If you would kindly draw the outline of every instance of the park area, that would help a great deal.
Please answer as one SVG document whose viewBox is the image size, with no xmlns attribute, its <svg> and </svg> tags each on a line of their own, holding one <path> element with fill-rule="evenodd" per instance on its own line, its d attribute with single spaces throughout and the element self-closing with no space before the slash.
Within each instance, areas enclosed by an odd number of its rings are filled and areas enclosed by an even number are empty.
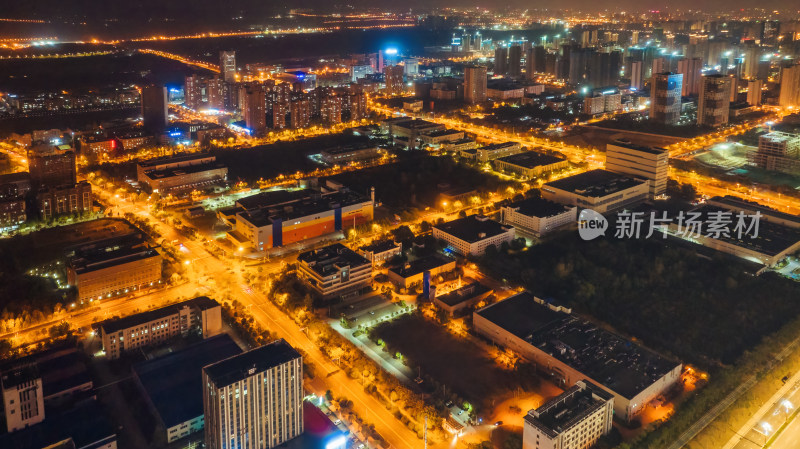
<svg viewBox="0 0 800 449">
<path fill-rule="evenodd" d="M 513 363 L 502 360 L 505 353 L 468 338 L 458 337 L 450 333 L 443 327 L 425 318 L 420 314 L 409 314 L 381 324 L 372 330 L 371 339 L 382 340 L 390 353 L 399 353 L 415 371 L 419 370 L 424 381 L 423 388 L 437 386 L 455 394 L 475 406 L 485 416 L 497 414 L 496 407 L 505 402 L 505 408 L 514 401 L 506 402 L 510 399 L 524 397 L 529 404 L 540 403 L 562 392 L 557 387 L 539 377 L 532 366 L 518 360 Z M 491 357 L 490 350 L 496 351 L 497 358 Z"/>
</svg>

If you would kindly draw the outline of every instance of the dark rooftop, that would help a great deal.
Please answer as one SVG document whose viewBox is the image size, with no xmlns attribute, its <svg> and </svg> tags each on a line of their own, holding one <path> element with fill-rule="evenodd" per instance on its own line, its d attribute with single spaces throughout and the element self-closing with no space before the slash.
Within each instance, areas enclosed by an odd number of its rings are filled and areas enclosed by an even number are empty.
<svg viewBox="0 0 800 449">
<path fill-rule="evenodd" d="M 434 226 L 435 229 L 438 229 L 461 240 L 471 243 L 502 234 L 513 228 L 499 223 L 484 216 L 477 215 L 473 215 Z"/>
<path fill-rule="evenodd" d="M 206 366 L 242 353 L 241 348 L 225 333 L 201 341 L 169 355 L 136 364 L 133 369 L 139 381 L 149 397 L 164 424 L 168 428 L 204 414 L 203 403 L 202 368 Z"/>
<path fill-rule="evenodd" d="M 34 364 L 26 364 L 14 367 L 2 373 L 1 381 L 3 389 L 11 389 L 23 383 L 31 381 L 40 378 L 39 368 Z"/>
<path fill-rule="evenodd" d="M 529 217 L 548 217 L 561 214 L 573 208 L 573 207 L 540 198 L 530 198 L 509 204 L 507 207 L 514 209 L 519 213 Z"/>
<path fill-rule="evenodd" d="M 206 310 L 219 306 L 218 302 L 205 296 L 201 296 L 157 309 L 144 312 L 122 318 L 102 322 L 100 326 L 107 333 L 113 333 L 144 323 L 152 321 L 178 313 L 179 310 L 185 306 Z"/>
<path fill-rule="evenodd" d="M 612 142 L 608 145 L 613 145 L 656 155 L 660 155 L 668 152 L 668 150 L 664 148 L 652 147 L 634 144 L 631 141 L 619 139 Z"/>
<path fill-rule="evenodd" d="M 401 245 L 391 240 L 376 240 L 367 245 L 360 247 L 359 250 L 367 252 L 380 253 L 388 251 L 397 248 Z"/>
<path fill-rule="evenodd" d="M 43 422 L 12 433 L 0 434 L 0 446 L 4 449 L 27 449 L 47 447 L 71 438 L 77 448 L 92 447 L 103 447 L 112 442 L 116 441 L 115 429 L 110 420 L 110 416 L 95 399 L 61 414 L 48 415 Z"/>
<path fill-rule="evenodd" d="M 729 236 L 720 235 L 718 240 L 765 254 L 769 256 L 775 256 L 800 241 L 800 230 L 764 220 L 759 220 L 758 227 L 758 235 L 754 238 L 749 237 L 752 231 L 748 234 L 743 231 L 743 236 L 739 240 L 735 227 L 738 220 L 735 213 L 726 209 L 707 204 L 692 210 L 701 214 L 699 219 L 703 224 L 715 221 L 710 214 L 720 212 L 729 214 L 730 223 L 724 226 Z M 749 225 L 751 219 L 746 216 L 745 225 Z M 707 233 L 706 229 L 702 229 L 703 235 Z"/>
<path fill-rule="evenodd" d="M 150 169 L 143 172 L 151 179 L 160 179 L 173 177 L 193 173 L 197 173 L 212 170 L 226 168 L 224 163 L 213 161 L 215 162 L 202 163 L 182 166 L 178 167 L 162 169 Z"/>
<path fill-rule="evenodd" d="M 633 343 L 565 311 L 557 311 L 540 302 L 530 292 L 524 292 L 474 312 L 564 363 L 626 398 L 632 398 L 679 365 Z"/>
<path fill-rule="evenodd" d="M 566 160 L 566 158 L 557 156 L 550 155 L 535 151 L 528 151 L 517 154 L 503 157 L 496 159 L 496 160 L 526 168 L 532 168 L 554 164 Z"/>
<path fill-rule="evenodd" d="M 219 388 L 223 387 L 247 378 L 250 372 L 261 372 L 302 357 L 292 346 L 282 339 L 212 364 L 203 368 L 211 381 Z"/>
<path fill-rule="evenodd" d="M 600 169 L 595 169 L 565 178 L 543 184 L 545 188 L 549 186 L 587 197 L 604 197 L 645 183 L 645 181 L 638 180 L 627 176 Z"/>
<path fill-rule="evenodd" d="M 551 437 L 555 437 L 560 433 L 569 429 L 586 417 L 605 405 L 614 396 L 588 381 L 582 380 L 585 386 L 575 385 L 565 391 L 560 395 L 551 399 L 537 409 L 529 411 L 524 420 L 543 431 Z"/>
<path fill-rule="evenodd" d="M 389 270 L 403 278 L 409 278 L 429 270 L 443 266 L 453 262 L 455 260 L 438 254 L 434 254 L 423 257 L 399 266 L 390 268 Z"/>
<path fill-rule="evenodd" d="M 298 257 L 298 261 L 306 264 L 317 273 L 324 277 L 340 271 L 337 267 L 351 266 L 351 269 L 367 265 L 371 265 L 371 262 L 362 256 L 339 243 L 337 243 L 322 248 L 301 253 Z"/>
<path fill-rule="evenodd" d="M 472 282 L 447 294 L 439 296 L 436 299 L 449 306 L 454 306 L 491 291 L 491 289 L 477 282 Z"/>
<path fill-rule="evenodd" d="M 95 271 L 122 264 L 156 257 L 160 257 L 160 253 L 154 248 L 132 248 L 128 247 L 106 252 L 95 252 L 89 255 L 82 255 L 69 260 L 69 266 L 74 269 L 76 273 L 80 274 Z"/>
<path fill-rule="evenodd" d="M 739 211 L 758 211 L 765 215 L 774 217 L 800 224 L 800 216 L 779 211 L 763 205 L 759 203 L 730 195 L 724 196 L 716 196 L 707 201 L 710 203 L 716 203 L 726 208 Z"/>
<path fill-rule="evenodd" d="M 246 220 L 257 226 L 266 226 L 272 223 L 274 219 L 289 220 L 331 210 L 337 207 L 343 207 L 365 202 L 370 200 L 366 196 L 344 189 L 330 193 L 321 194 L 309 189 L 294 191 L 271 191 L 240 199 L 237 203 L 247 210 L 240 215 Z"/>
<path fill-rule="evenodd" d="M 173 155 L 160 157 L 138 162 L 138 166 L 145 168 L 150 167 L 155 167 L 159 165 L 172 164 L 176 163 L 189 162 L 194 160 L 198 160 L 215 156 L 208 153 L 184 153 Z"/>
</svg>

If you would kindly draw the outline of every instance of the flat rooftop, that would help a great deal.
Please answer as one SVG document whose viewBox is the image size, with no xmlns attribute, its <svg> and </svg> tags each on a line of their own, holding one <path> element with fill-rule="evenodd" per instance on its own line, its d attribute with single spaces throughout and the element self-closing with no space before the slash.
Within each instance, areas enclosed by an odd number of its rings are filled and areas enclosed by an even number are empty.
<svg viewBox="0 0 800 449">
<path fill-rule="evenodd" d="M 462 303 L 476 297 L 492 291 L 492 289 L 478 282 L 472 282 L 447 294 L 439 296 L 436 299 L 449 306 L 454 306 Z"/>
<path fill-rule="evenodd" d="M 440 124 L 420 119 L 413 119 L 409 120 L 406 120 L 393 123 L 393 126 L 402 128 L 411 129 L 415 129 L 438 128 L 442 128 L 445 126 Z"/>
<path fill-rule="evenodd" d="M 520 144 L 516 142 L 508 142 L 496 143 L 483 146 L 477 149 L 480 150 L 489 151 L 502 149 L 515 146 L 520 146 Z"/>
<path fill-rule="evenodd" d="M 473 243 L 505 233 L 514 227 L 501 224 L 484 216 L 472 215 L 434 226 L 434 228 L 466 242 Z"/>
<path fill-rule="evenodd" d="M 633 398 L 680 364 L 669 360 L 651 351 L 565 311 L 557 311 L 537 301 L 531 293 L 524 292 L 474 312 L 537 348 L 624 397 Z"/>
<path fill-rule="evenodd" d="M 430 270 L 452 263 L 455 260 L 438 254 L 434 254 L 432 255 L 426 256 L 404 264 L 400 266 L 390 268 L 389 270 L 403 278 L 409 278 Z"/>
<path fill-rule="evenodd" d="M 544 186 L 548 186 L 586 197 L 603 197 L 629 189 L 646 183 L 647 182 L 601 169 L 595 169 L 575 175 L 546 183 Z"/>
<path fill-rule="evenodd" d="M 94 252 L 89 255 L 82 255 L 69 261 L 69 266 L 74 269 L 77 274 L 84 274 L 123 264 L 139 261 L 161 256 L 157 249 L 153 248 L 132 248 L 128 247 L 106 252 Z"/>
<path fill-rule="evenodd" d="M 617 146 L 655 155 L 660 155 L 668 152 L 668 150 L 664 148 L 652 147 L 634 144 L 629 141 L 617 140 L 610 143 L 609 145 Z"/>
<path fill-rule="evenodd" d="M 458 134 L 463 134 L 463 131 L 460 131 L 452 129 L 445 129 L 441 130 L 436 130 L 425 134 L 428 136 L 433 137 L 439 137 Z"/>
<path fill-rule="evenodd" d="M 530 169 L 532 168 L 554 164 L 565 161 L 565 157 L 550 155 L 535 151 L 528 151 L 516 154 L 499 158 L 496 160 Z"/>
<path fill-rule="evenodd" d="M 358 249 L 362 251 L 376 253 L 380 253 L 388 251 L 400 247 L 399 244 L 391 240 L 377 240 L 367 245 L 363 246 Z"/>
<path fill-rule="evenodd" d="M 209 365 L 242 353 L 242 349 L 225 333 L 198 342 L 181 350 L 159 358 L 138 363 L 132 369 L 167 428 L 171 427 L 200 416 L 204 413 L 203 402 L 202 368 Z"/>
<path fill-rule="evenodd" d="M 253 373 L 262 372 L 279 365 L 301 358 L 300 354 L 284 340 L 282 339 L 220 361 L 203 368 L 210 380 L 219 388 L 226 386 L 250 377 Z"/>
<path fill-rule="evenodd" d="M 582 381 L 586 384 L 585 388 L 579 385 L 575 385 L 565 391 L 560 395 L 551 399 L 537 409 L 529 411 L 524 420 L 541 430 L 552 438 L 564 431 L 569 429 L 586 417 L 605 405 L 614 396 L 588 381 Z"/>
<path fill-rule="evenodd" d="M 784 143 L 797 140 L 800 141 L 800 135 L 789 133 L 777 131 L 772 131 L 759 136 L 759 142 L 763 141 L 767 141 L 771 143 Z"/>
<path fill-rule="evenodd" d="M 341 267 L 349 266 L 353 269 L 367 265 L 371 265 L 371 262 L 354 251 L 338 243 L 321 248 L 302 253 L 298 257 L 298 261 L 306 264 L 315 272 L 323 277 L 339 272 Z"/>
<path fill-rule="evenodd" d="M 335 155 L 341 154 L 345 154 L 362 151 L 378 151 L 377 145 L 366 143 L 361 145 L 348 145 L 328 148 L 321 151 L 322 154 Z"/>
<path fill-rule="evenodd" d="M 514 209 L 521 214 L 530 217 L 536 217 L 541 218 L 554 216 L 562 214 L 574 208 L 573 206 L 569 206 L 540 198 L 530 198 L 509 204 L 507 207 Z"/>
<path fill-rule="evenodd" d="M 99 325 L 108 334 L 116 332 L 172 315 L 177 314 L 179 310 L 185 306 L 196 308 L 201 310 L 205 310 L 220 306 L 218 302 L 205 296 L 201 296 L 164 307 L 140 313 L 117 319 L 105 321 Z"/>
<path fill-rule="evenodd" d="M 738 211 L 758 211 L 765 215 L 774 217 L 800 224 L 800 216 L 779 211 L 775 209 L 762 205 L 759 203 L 730 195 L 724 196 L 715 196 L 708 200 L 709 203 L 715 203 L 723 207 Z"/>
<path fill-rule="evenodd" d="M 308 189 L 290 192 L 286 191 L 276 191 L 264 192 L 253 196 L 240 199 L 237 203 L 246 209 L 241 213 L 241 217 L 259 227 L 270 225 L 277 219 L 285 221 L 332 210 L 338 207 L 345 207 L 369 201 L 366 196 L 346 189 L 322 194 Z"/>
<path fill-rule="evenodd" d="M 154 167 L 161 165 L 178 163 L 189 162 L 196 160 L 215 157 L 209 153 L 183 153 L 181 154 L 160 157 L 138 162 L 138 166 L 143 168 Z"/>
<path fill-rule="evenodd" d="M 104 447 L 116 440 L 116 432 L 109 415 L 96 400 L 92 400 L 63 413 L 52 415 L 48 414 L 43 422 L 12 433 L 7 433 L 0 435 L 0 446 L 4 449 L 26 449 L 47 447 L 71 438 L 75 443 L 74 447 L 82 448 L 89 447 Z"/>
<path fill-rule="evenodd" d="M 739 239 L 735 230 L 737 221 L 736 214 L 726 209 L 707 204 L 692 210 L 701 214 L 699 220 L 704 223 L 712 221 L 710 213 L 727 212 L 730 216 L 731 223 L 726 226 L 729 236 L 721 235 L 718 240 L 757 252 L 771 257 L 775 256 L 800 241 L 800 229 L 792 228 L 764 220 L 759 220 L 758 234 L 756 238 L 752 238 L 748 235 Z M 750 221 L 748 216 L 744 225 L 749 225 Z M 705 228 L 701 232 L 706 233 Z"/>
<path fill-rule="evenodd" d="M 151 169 L 144 172 L 150 179 L 161 179 L 190 174 L 213 170 L 222 169 L 227 168 L 222 162 L 208 162 L 206 163 L 202 163 L 172 168 L 160 169 Z"/>
</svg>

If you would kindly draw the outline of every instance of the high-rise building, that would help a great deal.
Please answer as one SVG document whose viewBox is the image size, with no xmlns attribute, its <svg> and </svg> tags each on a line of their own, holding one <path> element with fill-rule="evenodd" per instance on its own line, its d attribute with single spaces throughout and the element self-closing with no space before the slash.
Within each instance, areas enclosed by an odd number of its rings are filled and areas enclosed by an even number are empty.
<svg viewBox="0 0 800 449">
<path fill-rule="evenodd" d="M 75 153 L 72 147 L 68 145 L 57 145 L 42 144 L 40 145 L 35 145 L 27 151 L 27 158 L 31 182 L 34 187 L 45 186 L 71 185 L 76 183 L 76 158 Z"/>
<path fill-rule="evenodd" d="M 46 220 L 59 215 L 74 214 L 82 214 L 89 213 L 92 209 L 92 202 L 91 185 L 86 181 L 82 181 L 78 183 L 55 185 L 40 188 L 36 195 L 36 202 L 40 218 Z"/>
<path fill-rule="evenodd" d="M 650 196 L 654 197 L 664 194 L 666 190 L 669 162 L 669 151 L 662 148 L 635 145 L 625 140 L 617 140 L 607 145 L 606 162 L 606 170 L 612 172 L 626 174 L 642 179 L 649 180 Z"/>
<path fill-rule="evenodd" d="M 729 119 L 731 86 L 732 78 L 719 74 L 710 74 L 702 77 L 697 114 L 697 124 L 705 126 L 716 127 L 727 124 Z"/>
<path fill-rule="evenodd" d="M 141 106 L 143 125 L 146 130 L 155 134 L 160 134 L 166 129 L 168 117 L 168 100 L 166 87 L 158 85 L 150 85 L 142 88 L 141 95 Z"/>
<path fill-rule="evenodd" d="M 208 449 L 267 449 L 275 447 L 300 435 L 303 431 L 303 371 L 302 356 L 284 340 L 279 340 L 210 365 L 203 368 L 205 432 L 205 444 Z"/>
<path fill-rule="evenodd" d="M 529 411 L 524 419 L 523 438 L 523 449 L 581 449 L 594 446 L 601 437 L 611 432 L 614 412 L 614 396 L 591 382 L 582 380 L 556 397 L 550 400 L 540 407 Z"/>
<path fill-rule="evenodd" d="M 681 96 L 683 75 L 670 72 L 654 74 L 651 86 L 651 91 L 650 120 L 660 123 L 670 125 L 674 125 L 678 123 L 681 115 Z"/>
<path fill-rule="evenodd" d="M 744 78 L 753 79 L 757 78 L 760 59 L 760 48 L 753 43 L 752 43 L 746 47 L 744 51 L 744 67 L 743 72 Z"/>
<path fill-rule="evenodd" d="M 683 74 L 683 79 L 682 96 L 699 95 L 700 91 L 701 77 L 701 72 L 703 65 L 702 58 L 683 58 L 678 61 L 677 72 Z"/>
<path fill-rule="evenodd" d="M 289 103 L 283 102 L 274 102 L 272 108 L 272 117 L 273 119 L 272 128 L 278 130 L 286 128 L 286 116 L 289 111 Z"/>
<path fill-rule="evenodd" d="M 793 134 L 782 132 L 770 132 L 759 136 L 759 143 L 757 151 L 748 155 L 749 161 L 755 165 L 766 170 L 775 171 L 797 175 L 800 174 L 800 135 Z"/>
<path fill-rule="evenodd" d="M 296 129 L 308 127 L 310 123 L 311 111 L 310 100 L 303 98 L 292 100 L 290 106 L 290 128 Z"/>
<path fill-rule="evenodd" d="M 794 65 L 790 67 L 784 67 L 781 71 L 779 104 L 783 107 L 795 107 L 800 106 L 800 65 Z"/>
<path fill-rule="evenodd" d="M 44 398 L 42 379 L 35 364 L 15 367 L 3 373 L 0 379 L 0 387 L 2 391 L 6 423 L 8 432 L 13 432 L 43 421 L 45 417 Z"/>
<path fill-rule="evenodd" d="M 265 87 L 260 84 L 250 84 L 246 86 L 244 97 L 244 108 L 243 113 L 247 127 L 253 135 L 262 135 L 266 128 L 266 94 Z"/>
<path fill-rule="evenodd" d="M 465 68 L 464 79 L 464 101 L 470 103 L 480 103 L 486 101 L 487 97 L 487 68 L 484 66 L 468 66 Z"/>
<path fill-rule="evenodd" d="M 224 81 L 228 83 L 232 83 L 236 81 L 236 74 L 237 70 L 236 63 L 236 56 L 235 51 L 220 51 L 220 72 L 222 76 Z"/>
<path fill-rule="evenodd" d="M 652 59 L 652 63 L 651 76 L 653 77 L 658 74 L 666 72 L 669 70 L 666 58 L 660 57 Z"/>
<path fill-rule="evenodd" d="M 225 109 L 225 84 L 218 76 L 206 77 L 194 74 L 185 78 L 184 89 L 184 103 L 186 107 L 196 110 L 205 109 Z"/>
<path fill-rule="evenodd" d="M 643 65 L 642 61 L 633 61 L 630 64 L 629 72 L 630 70 L 630 86 L 632 89 L 641 90 L 643 85 Z"/>
<path fill-rule="evenodd" d="M 522 54 L 520 45 L 514 45 L 508 48 L 508 75 L 513 78 L 517 78 L 521 77 L 521 64 Z"/>
<path fill-rule="evenodd" d="M 494 68 L 493 73 L 496 75 L 505 75 L 508 71 L 508 48 L 503 46 L 498 46 L 495 50 L 494 64 Z"/>
<path fill-rule="evenodd" d="M 320 106 L 320 116 L 323 123 L 327 125 L 334 125 L 342 122 L 343 97 L 336 95 L 327 95 L 321 99 Z M 399 66 L 392 66 L 395 67 L 403 68 Z"/>
<path fill-rule="evenodd" d="M 383 71 L 385 79 L 386 91 L 387 95 L 400 95 L 403 91 L 404 84 L 403 80 L 404 70 L 403 66 L 396 66 L 386 66 Z"/>
<path fill-rule="evenodd" d="M 763 81 L 758 79 L 756 80 L 749 80 L 748 82 L 747 103 L 752 106 L 762 106 L 762 93 Z"/>
</svg>

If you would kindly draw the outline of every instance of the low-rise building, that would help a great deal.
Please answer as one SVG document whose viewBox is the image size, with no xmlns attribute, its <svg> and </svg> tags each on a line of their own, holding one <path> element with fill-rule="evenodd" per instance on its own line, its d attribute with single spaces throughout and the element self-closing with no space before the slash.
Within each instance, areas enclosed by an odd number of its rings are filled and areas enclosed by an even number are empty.
<svg viewBox="0 0 800 449">
<path fill-rule="evenodd" d="M 445 143 L 454 142 L 464 138 L 465 132 L 449 129 L 444 130 L 438 130 L 430 132 L 426 134 L 421 134 L 419 137 L 420 142 L 424 145 L 437 146 Z"/>
<path fill-rule="evenodd" d="M 226 334 L 221 334 L 196 343 L 183 349 L 155 359 L 141 362 L 133 366 L 133 376 L 142 394 L 158 419 L 158 430 L 164 443 L 171 443 L 204 429 L 202 368 L 228 358 L 242 353 L 241 348 Z"/>
<path fill-rule="evenodd" d="M 368 144 L 357 146 L 343 146 L 331 148 L 321 151 L 320 156 L 321 160 L 329 164 L 347 164 L 353 162 L 370 160 L 380 157 L 379 148 L 374 145 Z"/>
<path fill-rule="evenodd" d="M 69 259 L 67 265 L 67 276 L 69 285 L 78 289 L 78 301 L 92 301 L 130 292 L 155 285 L 161 282 L 162 274 L 162 254 L 155 248 L 133 246 L 121 248 L 86 252 Z"/>
<path fill-rule="evenodd" d="M 564 226 L 576 223 L 577 217 L 577 207 L 558 203 L 540 198 L 530 198 L 501 207 L 501 223 L 516 227 L 518 232 L 526 232 L 536 236 L 541 236 Z"/>
<path fill-rule="evenodd" d="M 20 366 L 16 366 L 2 373 L 0 380 L 0 388 L 2 388 L 3 402 L 6 424 L 8 432 L 14 432 L 41 422 L 45 419 L 44 397 L 41 377 L 38 367 L 34 364 L 26 364 Z"/>
<path fill-rule="evenodd" d="M 436 254 L 431 255 L 416 259 L 398 266 L 389 268 L 387 275 L 391 282 L 401 287 L 406 288 L 416 284 L 422 284 L 426 275 L 430 277 L 451 271 L 456 268 L 456 261 L 451 258 Z"/>
<path fill-rule="evenodd" d="M 371 262 L 373 266 L 380 265 L 393 258 L 402 254 L 402 244 L 389 240 L 377 240 L 367 245 L 363 246 L 358 249 L 358 253 Z"/>
<path fill-rule="evenodd" d="M 614 407 L 614 396 L 588 381 L 581 380 L 558 396 L 536 409 L 529 411 L 524 418 L 523 439 L 523 449 L 582 449 L 591 447 L 612 430 Z"/>
<path fill-rule="evenodd" d="M 467 150 L 471 150 L 477 148 L 477 143 L 475 140 L 468 138 L 463 138 L 453 141 L 447 142 L 443 142 L 439 148 L 443 151 L 451 151 L 457 153 Z"/>
<path fill-rule="evenodd" d="M 434 304 L 447 312 L 451 316 L 455 316 L 466 309 L 473 306 L 486 299 L 493 293 L 492 289 L 483 285 L 478 282 L 471 282 L 463 286 L 446 294 L 434 297 Z"/>
<path fill-rule="evenodd" d="M 544 173 L 551 171 L 567 168 L 569 164 L 568 160 L 564 157 L 541 153 L 536 151 L 527 151 L 495 159 L 493 163 L 496 170 L 507 173 L 511 173 L 528 179 L 540 176 Z"/>
<path fill-rule="evenodd" d="M 47 416 L 44 421 L 12 433 L 0 434 L 0 446 L 4 449 L 29 449 L 33 448 L 60 449 L 117 449 L 117 442 L 116 427 L 112 424 L 109 413 L 95 400 L 90 400 L 81 403 L 68 411 Z"/>
<path fill-rule="evenodd" d="M 473 315 L 473 324 L 476 331 L 497 344 L 514 351 L 525 359 L 537 365 L 560 384 L 569 387 L 585 379 L 599 386 L 614 396 L 614 414 L 623 421 L 630 422 L 644 410 L 648 402 L 665 392 L 679 381 L 683 367 L 681 363 L 668 360 L 655 353 L 572 314 L 571 309 L 538 298 L 528 292 L 524 292 L 476 311 Z"/>
<path fill-rule="evenodd" d="M 104 321 L 99 326 L 99 330 L 106 357 L 110 359 L 118 359 L 124 352 L 161 343 L 171 338 L 195 332 L 205 338 L 219 334 L 222 330 L 221 305 L 214 300 L 207 297 L 198 297 L 189 300 L 122 318 Z"/>
<path fill-rule="evenodd" d="M 330 299 L 355 294 L 371 286 L 372 282 L 372 262 L 341 244 L 337 243 L 323 248 L 302 253 L 298 257 L 298 275 L 301 280 L 322 299 Z"/>
<path fill-rule="evenodd" d="M 707 200 L 707 204 L 737 212 L 744 212 L 752 215 L 758 213 L 761 215 L 761 220 L 767 221 L 795 229 L 800 228 L 800 216 L 779 211 L 763 205 L 759 203 L 734 196 L 728 195 L 722 197 L 716 196 Z"/>
<path fill-rule="evenodd" d="M 449 248 L 455 252 L 465 256 L 478 256 L 483 254 L 487 247 L 492 246 L 499 247 L 503 242 L 510 243 L 515 237 L 515 230 L 513 226 L 504 225 L 481 215 L 474 215 L 458 219 L 442 224 L 437 225 L 433 227 L 433 237 L 446 241 Z"/>
<path fill-rule="evenodd" d="M 86 181 L 78 182 L 80 183 L 45 187 L 41 187 L 36 196 L 36 202 L 41 220 L 48 220 L 60 215 L 88 213 L 92 211 L 93 200 L 91 184 Z"/>
<path fill-rule="evenodd" d="M 491 144 L 479 148 L 468 150 L 464 150 L 460 152 L 461 157 L 483 163 L 503 157 L 519 153 L 523 151 L 521 144 L 517 142 L 503 142 L 505 143 Z"/>
<path fill-rule="evenodd" d="M 0 198 L 0 232 L 2 232 L 15 229 L 25 222 L 27 218 L 26 209 L 26 203 L 23 197 L 18 196 L 11 198 Z"/>
<path fill-rule="evenodd" d="M 591 209 L 599 213 L 604 213 L 634 205 L 646 200 L 650 194 L 650 181 L 637 179 L 600 169 L 596 169 L 547 183 L 542 186 L 542 198 L 564 204 L 576 206 L 581 209 L 586 208 Z"/>
<path fill-rule="evenodd" d="M 800 135 L 783 132 L 774 131 L 759 136 L 758 150 L 749 154 L 748 155 L 749 162 L 754 165 L 763 169 L 791 174 L 796 174 L 800 173 Z"/>
</svg>

